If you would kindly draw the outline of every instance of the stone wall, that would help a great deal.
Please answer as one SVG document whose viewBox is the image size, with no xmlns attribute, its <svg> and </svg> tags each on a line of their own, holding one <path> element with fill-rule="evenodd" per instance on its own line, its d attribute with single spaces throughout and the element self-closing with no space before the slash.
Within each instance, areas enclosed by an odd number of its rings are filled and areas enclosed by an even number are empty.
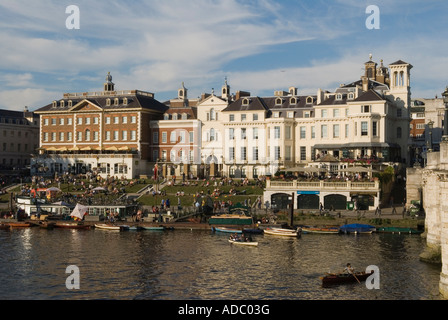
<svg viewBox="0 0 448 320">
<path fill-rule="evenodd" d="M 423 207 L 426 215 L 425 222 L 425 233 L 427 246 L 420 256 L 421 261 L 436 263 L 441 263 L 442 267 L 439 285 L 439 290 L 443 297 L 448 299 L 448 195 L 448 141 L 440 143 L 440 152 L 436 152 L 428 153 L 427 164 L 425 168 L 416 167 L 407 169 L 407 204 L 409 205 L 411 200 L 422 200 Z"/>
</svg>

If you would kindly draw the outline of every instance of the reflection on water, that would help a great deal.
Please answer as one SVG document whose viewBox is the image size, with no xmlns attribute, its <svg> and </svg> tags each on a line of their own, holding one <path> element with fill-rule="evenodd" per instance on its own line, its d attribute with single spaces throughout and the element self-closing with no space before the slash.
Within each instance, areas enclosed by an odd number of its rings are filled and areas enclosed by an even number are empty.
<svg viewBox="0 0 448 320">
<path fill-rule="evenodd" d="M 304 235 L 299 239 L 288 239 L 271 236 L 256 235 L 259 247 L 240 247 L 228 243 L 227 235 L 205 231 L 178 230 L 165 232 L 114 232 L 102 230 L 48 230 L 34 228 L 21 230 L 0 231 L 0 248 L 2 255 L 0 262 L 1 299 L 162 299 L 166 300 L 221 299 L 237 300 L 246 299 L 295 299 L 338 299 L 345 300 L 368 299 L 394 300 L 403 299 L 439 299 L 438 288 L 440 267 L 420 262 L 418 257 L 425 246 L 425 240 L 415 235 L 400 235 L 378 234 L 357 236 L 351 235 Z M 328 272 L 341 271 L 348 261 L 359 270 L 363 270 L 369 265 L 377 265 L 380 271 L 380 290 L 368 290 L 364 284 L 345 285 L 332 288 L 322 288 L 319 277 Z M 66 269 L 71 264 L 80 268 L 80 290 L 69 290 L 65 287 Z"/>
</svg>

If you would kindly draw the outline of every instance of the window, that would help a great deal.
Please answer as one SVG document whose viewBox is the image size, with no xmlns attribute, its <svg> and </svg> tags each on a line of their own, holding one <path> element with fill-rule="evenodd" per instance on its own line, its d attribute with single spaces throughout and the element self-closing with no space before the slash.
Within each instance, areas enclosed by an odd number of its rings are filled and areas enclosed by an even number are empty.
<svg viewBox="0 0 448 320">
<path fill-rule="evenodd" d="M 111 122 L 111 118 L 110 117 L 106 117 L 105 119 L 105 123 L 108 124 L 112 123 Z"/>
<path fill-rule="evenodd" d="M 119 131 L 114 131 L 114 135 L 113 139 L 116 141 L 119 140 Z"/>
<path fill-rule="evenodd" d="M 136 122 L 137 118 L 136 116 L 131 116 L 131 123 L 136 123 L 137 121 Z"/>
<path fill-rule="evenodd" d="M 315 127 L 316 126 L 312 126 L 311 129 L 311 138 L 314 139 L 316 138 Z"/>
<path fill-rule="evenodd" d="M 255 162 L 256 161 L 259 159 L 258 156 L 258 147 L 253 147 L 252 151 L 253 150 L 252 158 Z"/>
<path fill-rule="evenodd" d="M 172 131 L 170 135 L 170 141 L 171 143 L 175 143 L 176 141 L 176 132 L 174 131 Z"/>
<path fill-rule="evenodd" d="M 90 141 L 90 131 L 88 128 L 85 132 L 85 141 Z"/>
<path fill-rule="evenodd" d="M 85 118 L 85 123 L 86 125 L 90 125 L 90 117 L 86 117 L 88 118 Z"/>
<path fill-rule="evenodd" d="M 167 159 L 167 151 L 166 150 L 162 150 L 162 161 L 166 161 Z"/>
<path fill-rule="evenodd" d="M 361 124 L 361 136 L 367 136 L 368 134 L 368 122 L 362 121 Z"/>
<path fill-rule="evenodd" d="M 67 121 L 67 125 L 72 125 L 72 118 L 68 118 Z"/>
<path fill-rule="evenodd" d="M 175 112 L 172 116 L 172 120 L 178 120 L 178 116 Z"/>
<path fill-rule="evenodd" d="M 336 100 L 342 100 L 342 94 L 338 93 L 336 96 Z"/>
<path fill-rule="evenodd" d="M 185 143 L 185 131 L 182 130 L 180 133 L 180 141 L 181 143 Z M 214 130 L 213 128 L 212 130 Z"/>
<path fill-rule="evenodd" d="M 216 114 L 214 109 L 213 108 L 211 109 L 210 110 L 209 116 L 210 120 L 216 120 Z"/>
<path fill-rule="evenodd" d="M 119 118 L 120 117 L 116 116 L 114 118 L 114 124 L 119 124 Z"/>
<path fill-rule="evenodd" d="M 250 101 L 248 98 L 244 98 L 242 101 L 242 105 L 244 106 L 248 106 Z"/>
<path fill-rule="evenodd" d="M 52 132 L 51 135 L 52 138 L 51 139 L 52 141 L 56 141 L 56 132 Z"/>
<path fill-rule="evenodd" d="M 290 100 L 290 104 L 293 105 L 297 104 L 297 99 L 294 97 L 293 96 Z"/>
<path fill-rule="evenodd" d="M 397 117 L 402 117 L 402 109 L 401 108 L 397 108 Z"/>
<path fill-rule="evenodd" d="M 56 124 L 57 120 L 56 122 L 57 119 L 56 118 L 52 118 L 51 120 L 51 124 L 53 125 L 57 125 Z"/>
<path fill-rule="evenodd" d="M 305 161 L 306 159 L 306 148 L 305 146 L 301 146 L 300 149 L 300 159 L 301 161 Z"/>
<path fill-rule="evenodd" d="M 230 128 L 229 131 L 229 138 L 230 140 L 234 140 L 234 128 Z"/>
<path fill-rule="evenodd" d="M 306 139 L 306 128 L 305 126 L 301 126 L 300 129 L 300 138 L 302 139 Z"/>
<path fill-rule="evenodd" d="M 241 128 L 241 139 L 244 140 L 246 139 L 246 128 Z"/>
<path fill-rule="evenodd" d="M 326 138 L 328 137 L 327 126 L 328 125 L 321 125 L 321 138 Z"/>
<path fill-rule="evenodd" d="M 247 160 L 247 156 L 246 152 L 247 148 L 245 147 L 241 147 L 241 160 Z"/>
<path fill-rule="evenodd" d="M 333 109 L 333 117 L 339 117 L 340 114 L 340 110 L 338 109 Z"/>
<path fill-rule="evenodd" d="M 123 105 L 127 106 L 128 104 L 128 100 L 129 99 L 125 98 L 123 100 Z"/>
<path fill-rule="evenodd" d="M 283 103 L 283 99 L 279 98 L 276 98 L 275 103 L 277 105 L 281 105 Z"/>
<path fill-rule="evenodd" d="M 313 102 L 313 98 L 309 96 L 309 97 L 306 98 L 306 104 L 312 104 Z"/>
<path fill-rule="evenodd" d="M 279 112 L 275 112 L 273 113 L 274 117 L 275 118 L 279 118 L 280 114 Z"/>
<path fill-rule="evenodd" d="M 255 113 L 253 115 L 253 121 L 257 121 L 258 119 L 258 115 L 259 114 Z"/>
<path fill-rule="evenodd" d="M 232 122 L 234 121 L 234 115 L 232 114 L 230 115 L 229 116 L 229 121 Z"/>
<path fill-rule="evenodd" d="M 106 106 L 110 106 L 111 104 L 111 100 L 112 99 L 108 98 L 106 100 Z"/>
<path fill-rule="evenodd" d="M 362 106 L 361 107 L 361 112 L 364 113 L 369 113 L 370 111 L 370 105 L 364 105 Z"/>
<path fill-rule="evenodd" d="M 153 142 L 154 144 L 158 144 L 159 140 L 159 134 L 156 130 L 156 132 L 153 132 Z"/>
<path fill-rule="evenodd" d="M 285 139 L 290 140 L 291 138 L 291 128 L 290 126 L 286 126 L 285 129 Z"/>
<path fill-rule="evenodd" d="M 122 122 L 123 124 L 127 124 L 127 120 L 128 120 L 127 116 L 123 116 L 122 118 Z"/>
<path fill-rule="evenodd" d="M 291 159 L 291 146 L 285 146 L 285 159 L 286 161 L 290 161 Z"/>
<path fill-rule="evenodd" d="M 82 141 L 82 132 L 78 131 L 77 134 L 77 141 Z"/>
<path fill-rule="evenodd" d="M 339 124 L 335 124 L 334 126 L 333 124 L 333 138 L 339 138 L 340 133 L 339 132 Z"/>
<path fill-rule="evenodd" d="M 72 141 L 72 132 L 67 132 L 67 141 Z"/>
<path fill-rule="evenodd" d="M 293 111 L 289 111 L 288 113 L 287 111 L 287 118 L 294 118 L 294 112 Z"/>
<path fill-rule="evenodd" d="M 164 120 L 169 120 L 169 115 L 168 114 L 164 114 Z"/>
<path fill-rule="evenodd" d="M 136 132 L 136 130 L 131 130 L 131 140 L 134 141 L 137 139 Z"/>
<path fill-rule="evenodd" d="M 78 125 L 82 125 L 83 123 L 83 119 L 81 118 L 77 118 L 77 123 Z"/>
<path fill-rule="evenodd" d="M 93 119 L 93 123 L 96 124 L 100 123 L 99 122 L 99 118 L 98 117 L 94 117 Z"/>
<path fill-rule="evenodd" d="M 275 126 L 274 129 L 274 138 L 276 139 L 280 139 L 280 128 L 279 126 Z"/>
<path fill-rule="evenodd" d="M 194 143 L 194 133 L 195 132 L 191 131 L 189 133 L 189 141 L 190 143 Z"/>
<path fill-rule="evenodd" d="M 235 148 L 233 147 L 229 147 L 229 160 L 232 161 L 235 159 Z"/>
<path fill-rule="evenodd" d="M 348 138 L 349 136 L 349 124 L 345 124 L 345 138 Z"/>
<path fill-rule="evenodd" d="M 64 121 L 65 123 L 64 118 L 60 118 L 59 120 L 59 124 L 62 125 L 64 125 Z"/>
<path fill-rule="evenodd" d="M 310 112 L 309 111 L 305 111 L 304 114 L 304 118 L 310 118 Z"/>
<path fill-rule="evenodd" d="M 167 132 L 162 132 L 162 143 L 167 143 Z"/>
<path fill-rule="evenodd" d="M 241 114 L 241 121 L 246 121 L 246 114 Z"/>
<path fill-rule="evenodd" d="M 48 141 L 49 136 L 48 132 L 44 132 L 44 141 Z"/>
<path fill-rule="evenodd" d="M 372 124 L 372 135 L 374 136 L 378 136 L 378 130 L 377 125 L 378 127 L 378 122 L 376 121 L 375 120 Z"/>
<path fill-rule="evenodd" d="M 59 135 L 59 141 L 63 142 L 64 140 L 64 132 L 60 132 Z"/>
<path fill-rule="evenodd" d="M 258 139 L 258 128 L 253 128 L 253 139 L 256 140 Z"/>
<path fill-rule="evenodd" d="M 274 149 L 274 154 L 275 160 L 280 160 L 280 146 L 275 146 Z"/>
<path fill-rule="evenodd" d="M 326 109 L 322 109 L 321 112 L 321 116 L 322 118 L 326 118 L 327 116 L 327 110 Z"/>
<path fill-rule="evenodd" d="M 122 140 L 125 140 L 123 141 L 127 140 L 127 131 L 122 131 Z"/>
</svg>

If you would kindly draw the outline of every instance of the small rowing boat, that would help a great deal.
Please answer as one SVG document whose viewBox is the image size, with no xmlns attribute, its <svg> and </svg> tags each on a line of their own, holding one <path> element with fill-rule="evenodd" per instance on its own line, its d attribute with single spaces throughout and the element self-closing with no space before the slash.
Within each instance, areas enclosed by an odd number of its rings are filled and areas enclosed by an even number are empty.
<svg viewBox="0 0 448 320">
<path fill-rule="evenodd" d="M 73 229 L 89 229 L 92 227 L 89 225 L 80 224 L 72 223 L 57 223 L 53 225 L 56 228 Z"/>
<path fill-rule="evenodd" d="M 241 234 L 242 232 L 242 230 L 238 229 L 223 227 L 212 227 L 212 230 L 217 232 L 232 233 L 236 233 Z"/>
<path fill-rule="evenodd" d="M 379 233 L 383 233 L 402 234 L 419 234 L 423 233 L 423 230 L 419 230 L 411 228 L 401 227 L 381 227 L 376 230 Z"/>
<path fill-rule="evenodd" d="M 250 246 L 258 246 L 258 242 L 254 241 L 253 242 L 251 238 L 247 238 L 244 236 L 243 236 L 234 235 L 230 236 L 228 241 L 233 244 L 239 245 Z"/>
<path fill-rule="evenodd" d="M 301 234 L 301 230 L 299 229 L 295 229 L 277 228 L 269 227 L 264 230 L 264 234 L 280 236 L 293 237 L 299 237 Z"/>
<path fill-rule="evenodd" d="M 332 274 L 328 274 L 325 276 L 320 278 L 322 281 L 322 286 L 325 287 L 329 287 L 333 285 L 361 282 L 366 280 L 369 276 L 373 274 L 373 270 L 371 273 L 360 272 L 353 274 L 348 273 Z"/>
<path fill-rule="evenodd" d="M 165 227 L 161 226 L 144 226 L 139 228 L 143 229 L 141 230 L 156 231 L 164 231 L 165 229 Z"/>
<path fill-rule="evenodd" d="M 309 233 L 328 234 L 338 234 L 340 231 L 339 227 L 335 226 L 327 226 L 319 227 L 305 226 L 301 228 L 304 233 Z"/>
<path fill-rule="evenodd" d="M 8 223 L 9 227 L 12 228 L 25 228 L 34 226 L 34 224 L 30 223 L 22 223 L 18 222 L 16 223 L 10 222 L 12 223 Z"/>
<path fill-rule="evenodd" d="M 95 228 L 97 228 L 103 230 L 109 230 L 122 231 L 129 230 L 130 227 L 126 225 L 119 225 L 101 224 L 95 224 Z"/>
</svg>

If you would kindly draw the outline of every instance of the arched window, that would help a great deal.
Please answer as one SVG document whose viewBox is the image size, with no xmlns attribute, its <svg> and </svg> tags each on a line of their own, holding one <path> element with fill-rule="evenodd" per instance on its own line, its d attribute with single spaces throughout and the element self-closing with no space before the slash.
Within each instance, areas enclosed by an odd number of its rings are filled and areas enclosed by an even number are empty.
<svg viewBox="0 0 448 320">
<path fill-rule="evenodd" d="M 210 120 L 216 120 L 216 113 L 214 109 L 212 108 L 210 111 Z"/>
<path fill-rule="evenodd" d="M 106 106 L 110 106 L 111 104 L 111 100 L 112 99 L 108 98 L 106 100 Z"/>
<path fill-rule="evenodd" d="M 281 105 L 283 103 L 283 99 L 279 98 L 278 97 L 275 101 L 276 106 L 277 105 Z"/>
<path fill-rule="evenodd" d="M 297 99 L 294 97 L 293 96 L 290 100 L 290 104 L 293 105 L 297 104 Z"/>
<path fill-rule="evenodd" d="M 306 103 L 308 104 L 312 104 L 313 102 L 313 98 L 309 96 L 308 98 L 307 96 Z"/>
<path fill-rule="evenodd" d="M 214 141 L 215 139 L 215 132 L 214 128 L 211 128 L 210 131 L 210 141 Z"/>
<path fill-rule="evenodd" d="M 249 104 L 249 99 L 248 98 L 244 98 L 242 101 L 242 105 L 244 106 L 248 106 Z"/>
</svg>

